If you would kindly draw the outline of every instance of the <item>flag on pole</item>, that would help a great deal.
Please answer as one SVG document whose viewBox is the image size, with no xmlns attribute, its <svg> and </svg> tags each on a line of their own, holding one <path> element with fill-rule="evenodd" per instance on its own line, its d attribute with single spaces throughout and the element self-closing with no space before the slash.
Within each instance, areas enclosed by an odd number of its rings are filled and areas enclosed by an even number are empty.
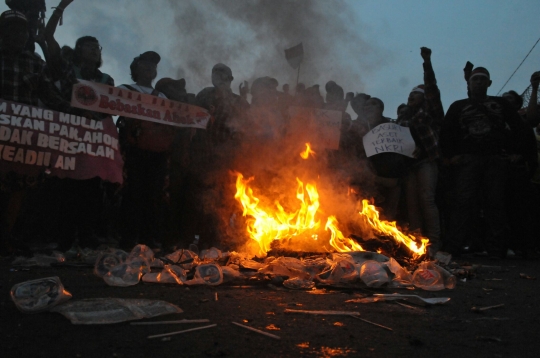
<svg viewBox="0 0 540 358">
<path fill-rule="evenodd" d="M 285 49 L 285 56 L 288 63 L 295 69 L 297 69 L 300 65 L 303 59 L 304 52 L 303 51 L 303 44 L 301 43 L 297 45 L 288 49 Z"/>
</svg>

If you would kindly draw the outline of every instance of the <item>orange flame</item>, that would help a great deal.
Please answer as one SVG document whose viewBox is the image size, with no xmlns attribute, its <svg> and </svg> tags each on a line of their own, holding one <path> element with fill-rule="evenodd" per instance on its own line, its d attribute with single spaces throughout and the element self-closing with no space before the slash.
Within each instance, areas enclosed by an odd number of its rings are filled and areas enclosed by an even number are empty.
<svg viewBox="0 0 540 358">
<path fill-rule="evenodd" d="M 305 184 L 296 177 L 297 184 L 296 197 L 300 205 L 299 209 L 288 213 L 278 200 L 274 202 L 275 207 L 265 207 L 261 204 L 260 199 L 254 196 L 253 191 L 249 184 L 254 178 L 245 179 L 241 173 L 235 172 L 237 178 L 235 199 L 239 201 L 243 208 L 243 216 L 248 217 L 246 229 L 250 237 L 258 243 L 259 247 L 258 256 L 265 256 L 270 249 L 271 242 L 275 240 L 294 238 L 301 241 L 310 238 L 312 242 L 318 241 L 320 225 L 320 220 L 317 219 L 317 213 L 320 206 L 319 195 L 315 184 Z M 379 213 L 374 206 L 369 204 L 367 200 L 362 200 L 362 210 L 359 214 L 370 228 L 379 234 L 392 237 L 399 243 L 407 246 L 415 258 L 425 254 L 429 240 L 422 237 L 420 247 L 414 235 L 406 235 L 399 230 L 394 222 L 379 220 Z M 332 233 L 328 243 L 338 252 L 365 251 L 358 243 L 351 239 L 345 237 L 339 229 L 337 219 L 330 215 L 324 228 Z M 324 242 L 319 244 L 319 249 L 323 249 Z"/>
<path fill-rule="evenodd" d="M 311 148 L 311 147 L 310 143 L 306 143 L 306 147 L 305 151 L 301 152 L 300 155 L 303 159 L 307 160 L 308 159 L 310 154 L 314 157 L 315 157 L 316 152 L 314 152 Z"/>
<path fill-rule="evenodd" d="M 253 195 L 253 191 L 248 185 L 254 178 L 252 177 L 246 180 L 241 173 L 235 173 L 237 176 L 236 185 L 237 191 L 234 197 L 242 204 L 243 210 L 243 216 L 247 216 L 251 217 L 247 221 L 247 230 L 251 238 L 255 240 L 259 244 L 260 250 L 259 255 L 265 255 L 270 249 L 270 245 L 272 241 L 301 235 L 308 231 L 317 231 L 320 227 L 320 221 L 315 218 L 317 212 L 320 205 L 318 193 L 315 184 L 307 184 L 304 189 L 304 184 L 297 178 L 297 185 L 296 196 L 300 203 L 300 208 L 292 212 L 287 212 L 278 200 L 274 203 L 276 208 L 263 208 L 259 206 L 260 200 Z M 310 236 L 315 240 L 317 236 Z"/>
<path fill-rule="evenodd" d="M 362 210 L 359 214 L 366 219 L 372 228 L 380 234 L 393 237 L 397 242 L 406 245 L 416 258 L 423 255 L 426 253 L 427 245 L 429 241 L 427 238 L 421 238 L 421 243 L 419 247 L 416 238 L 412 235 L 407 235 L 401 232 L 396 226 L 396 222 L 390 222 L 383 220 L 379 220 L 379 213 L 374 206 L 369 204 L 368 200 L 363 199 L 362 202 Z"/>
<path fill-rule="evenodd" d="M 339 252 L 361 251 L 365 251 L 362 246 L 355 242 L 355 241 L 348 238 L 345 238 L 341 231 L 338 229 L 337 224 L 338 224 L 337 219 L 333 216 L 329 216 L 325 229 L 331 231 L 331 235 L 330 244 Z"/>
</svg>

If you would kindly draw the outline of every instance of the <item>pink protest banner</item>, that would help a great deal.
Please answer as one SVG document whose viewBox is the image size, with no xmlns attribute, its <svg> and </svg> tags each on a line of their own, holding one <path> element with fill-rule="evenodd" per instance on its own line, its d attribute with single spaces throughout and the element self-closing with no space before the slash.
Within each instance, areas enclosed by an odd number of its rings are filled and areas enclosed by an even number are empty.
<svg viewBox="0 0 540 358">
<path fill-rule="evenodd" d="M 83 80 L 79 80 L 79 82 L 73 86 L 71 105 L 78 108 L 115 115 L 138 119 L 179 127 L 191 127 L 195 128 L 206 129 L 211 116 L 206 109 L 199 107 L 129 90 Z"/>
<path fill-rule="evenodd" d="M 111 116 L 101 121 L 92 120 L 82 117 L 4 100 L 0 100 L 0 172 L 6 173 L 12 171 L 18 174 L 27 175 L 37 175 L 49 170 L 51 175 L 63 178 L 82 179 L 89 179 L 97 176 L 107 181 L 119 183 L 123 182 L 122 174 L 123 162 L 119 149 L 118 134 Z"/>
</svg>

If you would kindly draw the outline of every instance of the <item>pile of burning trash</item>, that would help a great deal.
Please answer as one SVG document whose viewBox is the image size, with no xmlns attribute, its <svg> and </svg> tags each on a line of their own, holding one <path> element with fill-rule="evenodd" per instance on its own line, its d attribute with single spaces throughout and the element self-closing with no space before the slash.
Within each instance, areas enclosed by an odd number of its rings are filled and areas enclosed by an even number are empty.
<svg viewBox="0 0 540 358">
<path fill-rule="evenodd" d="M 144 245 L 137 245 L 129 254 L 121 250 L 113 249 L 103 252 L 97 258 L 94 269 L 96 275 L 103 278 L 106 283 L 113 286 L 132 286 L 140 282 L 184 285 L 258 284 L 278 284 L 290 289 L 311 289 L 316 286 L 343 286 L 405 288 L 415 287 L 432 291 L 455 288 L 457 278 L 440 266 L 431 261 L 420 262 L 412 273 L 400 265 L 396 260 L 374 252 L 322 253 L 300 258 L 268 256 L 264 259 L 250 258 L 243 254 L 235 252 L 222 252 L 216 248 L 201 251 L 199 255 L 191 250 L 181 249 L 161 257 L 156 257 L 151 249 Z"/>
</svg>

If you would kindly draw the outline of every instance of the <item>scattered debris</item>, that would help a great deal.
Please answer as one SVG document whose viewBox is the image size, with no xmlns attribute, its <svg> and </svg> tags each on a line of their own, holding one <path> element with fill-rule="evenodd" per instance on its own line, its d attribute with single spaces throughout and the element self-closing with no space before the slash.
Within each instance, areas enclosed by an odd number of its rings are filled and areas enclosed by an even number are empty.
<svg viewBox="0 0 540 358">
<path fill-rule="evenodd" d="M 216 291 L 214 294 L 214 301 L 218 301 L 218 294 Z"/>
<path fill-rule="evenodd" d="M 266 329 L 269 330 L 279 331 L 281 329 L 273 324 L 271 324 L 267 326 Z"/>
<path fill-rule="evenodd" d="M 506 304 L 500 304 L 496 305 L 483 307 L 476 307 L 476 306 L 471 308 L 471 311 L 476 312 L 481 312 L 486 311 L 492 309 L 503 307 Z"/>
<path fill-rule="evenodd" d="M 536 277 L 532 276 L 530 276 L 524 273 L 520 273 L 520 278 L 531 280 L 536 280 Z"/>
<path fill-rule="evenodd" d="M 284 313 L 300 313 L 304 314 L 323 315 L 341 315 L 352 316 L 356 316 L 360 315 L 360 312 L 348 311 L 334 311 L 330 310 L 326 311 L 315 311 L 303 310 L 285 309 Z"/>
<path fill-rule="evenodd" d="M 282 338 L 280 337 L 263 331 L 235 322 L 231 322 L 231 323 L 257 333 L 270 337 L 276 339 L 280 340 Z"/>
<path fill-rule="evenodd" d="M 211 328 L 217 326 L 217 324 L 211 324 L 213 325 L 204 326 L 190 329 L 179 331 L 161 334 L 148 336 L 147 338 L 150 339 L 164 337 L 181 334 L 189 332 L 194 331 Z"/>
<path fill-rule="evenodd" d="M 377 326 L 384 329 L 391 331 L 393 331 L 394 330 L 390 328 L 373 322 L 369 321 L 359 317 L 356 315 L 349 315 L 354 318 L 355 318 L 372 325 Z"/>
</svg>

